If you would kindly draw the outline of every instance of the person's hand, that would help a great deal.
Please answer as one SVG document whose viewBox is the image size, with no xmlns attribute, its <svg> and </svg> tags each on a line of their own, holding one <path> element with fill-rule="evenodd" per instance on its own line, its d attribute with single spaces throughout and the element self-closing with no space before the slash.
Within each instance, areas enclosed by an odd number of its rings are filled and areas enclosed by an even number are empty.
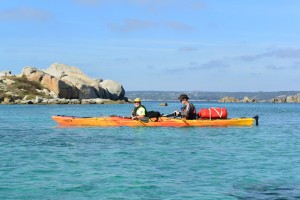
<svg viewBox="0 0 300 200">
<path fill-rule="evenodd" d="M 135 120 L 138 119 L 136 116 L 131 118 L 133 119 L 131 120 Z"/>
</svg>

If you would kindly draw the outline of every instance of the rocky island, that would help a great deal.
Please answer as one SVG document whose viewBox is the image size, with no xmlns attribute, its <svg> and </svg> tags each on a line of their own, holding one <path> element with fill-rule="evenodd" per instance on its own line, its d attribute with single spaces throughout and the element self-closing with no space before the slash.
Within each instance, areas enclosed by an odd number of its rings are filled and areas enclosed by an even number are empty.
<svg viewBox="0 0 300 200">
<path fill-rule="evenodd" d="M 243 103 L 254 103 L 263 102 L 280 103 L 300 103 L 300 93 L 297 94 L 292 96 L 286 96 L 286 95 L 275 97 L 269 100 L 259 100 L 254 98 L 250 98 L 246 96 L 242 99 L 240 100 L 233 97 L 227 97 L 227 96 L 220 99 L 219 102 L 232 103 L 240 102 Z"/>
<path fill-rule="evenodd" d="M 21 74 L 17 75 L 12 75 L 10 71 L 0 72 L 0 103 L 5 104 L 92 104 L 125 103 L 129 101 L 125 96 L 125 91 L 122 85 L 117 82 L 112 80 L 92 79 L 85 74 L 78 68 L 73 66 L 69 66 L 59 63 L 55 63 L 45 70 L 40 70 L 36 68 L 28 66 L 24 67 Z"/>
<path fill-rule="evenodd" d="M 22 73 L 18 75 L 14 75 L 9 71 L 0 72 L 0 103 L 3 104 L 115 104 L 128 103 L 132 98 L 140 97 L 144 100 L 165 101 L 175 101 L 181 93 L 187 93 L 191 100 L 202 101 L 215 101 L 227 103 L 257 103 L 261 102 L 282 103 L 300 103 L 300 93 L 296 91 L 276 92 L 254 92 L 250 93 L 244 92 L 202 92 L 192 91 L 188 92 L 184 91 L 128 91 L 125 98 L 125 91 L 122 85 L 115 81 L 111 80 L 93 79 L 82 72 L 79 68 L 59 63 L 55 63 L 45 70 L 41 70 L 33 67 L 27 66 L 23 68 Z"/>
</svg>

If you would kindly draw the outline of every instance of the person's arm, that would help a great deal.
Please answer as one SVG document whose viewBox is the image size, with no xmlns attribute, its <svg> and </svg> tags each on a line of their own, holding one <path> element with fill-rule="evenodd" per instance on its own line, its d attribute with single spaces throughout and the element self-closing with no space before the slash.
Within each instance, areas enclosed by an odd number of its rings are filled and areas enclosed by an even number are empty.
<svg viewBox="0 0 300 200">
<path fill-rule="evenodd" d="M 190 110 L 190 106 L 189 103 L 181 113 L 180 111 L 181 116 L 186 117 L 187 117 Z"/>
</svg>

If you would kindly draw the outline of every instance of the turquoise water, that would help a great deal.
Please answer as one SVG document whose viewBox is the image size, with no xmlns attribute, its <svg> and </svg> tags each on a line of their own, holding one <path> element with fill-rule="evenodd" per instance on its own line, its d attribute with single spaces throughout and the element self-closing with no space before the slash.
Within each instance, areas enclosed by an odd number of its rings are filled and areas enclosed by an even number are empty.
<svg viewBox="0 0 300 200">
<path fill-rule="evenodd" d="M 157 128 L 143 127 L 139 128 L 121 127 L 105 128 L 97 127 L 75 128 L 61 128 L 51 119 L 51 115 L 102 116 L 116 114 L 124 116 L 129 115 L 132 105 L 9 105 L 0 105 L 0 199 L 168 199 L 300 199 L 300 104 L 270 104 L 266 103 L 252 104 L 224 104 L 195 102 L 196 107 L 228 107 L 229 117 L 251 117 L 258 114 L 261 118 L 259 127 L 229 128 Z M 180 103 L 169 103 L 169 107 L 158 107 L 159 102 L 144 102 L 149 110 L 158 110 L 166 114 L 171 112 L 181 107 Z"/>
</svg>

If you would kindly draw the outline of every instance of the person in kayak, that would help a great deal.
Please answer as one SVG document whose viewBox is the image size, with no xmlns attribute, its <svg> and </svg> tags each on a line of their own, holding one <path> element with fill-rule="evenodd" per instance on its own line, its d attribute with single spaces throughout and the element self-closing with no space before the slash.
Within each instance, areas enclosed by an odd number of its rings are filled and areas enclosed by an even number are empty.
<svg viewBox="0 0 300 200">
<path fill-rule="evenodd" d="M 147 116 L 147 111 L 145 107 L 141 104 L 141 100 L 140 98 L 136 98 L 135 100 L 134 98 L 134 106 L 135 106 L 133 110 L 132 109 L 131 118 L 135 120 L 143 118 L 146 116 Z"/>
<path fill-rule="evenodd" d="M 180 100 L 180 102 L 185 106 L 181 108 L 181 112 L 180 112 L 176 110 L 175 112 L 176 116 L 180 116 L 187 119 L 191 120 L 196 119 L 197 115 L 196 113 L 196 109 L 194 105 L 188 101 L 189 97 L 185 94 L 181 94 L 178 99 Z"/>
</svg>

